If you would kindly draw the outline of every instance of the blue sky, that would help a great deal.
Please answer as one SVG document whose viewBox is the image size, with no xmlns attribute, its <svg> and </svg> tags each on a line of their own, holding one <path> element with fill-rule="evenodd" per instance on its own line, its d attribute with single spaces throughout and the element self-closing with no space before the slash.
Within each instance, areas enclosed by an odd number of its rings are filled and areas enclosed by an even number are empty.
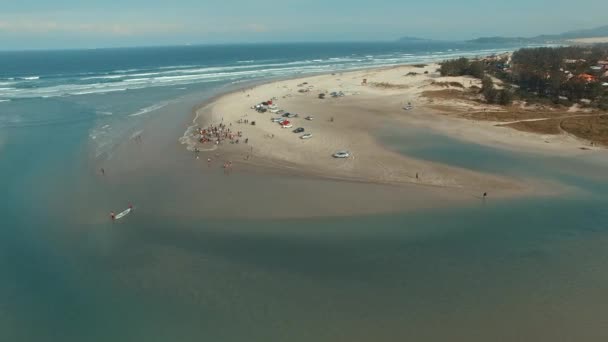
<svg viewBox="0 0 608 342">
<path fill-rule="evenodd" d="M 595 27 L 608 24 L 606 0 L 514 0 L 494 2 L 487 0 L 431 0 L 419 1 L 397 0 L 256 0 L 36 0 L 0 0 L 0 49 L 75 48 L 89 48 L 123 46 L 200 44 L 211 43 L 302 41 L 394 40 L 404 35 L 437 39 L 464 39 L 493 35 L 526 36 Z"/>
</svg>

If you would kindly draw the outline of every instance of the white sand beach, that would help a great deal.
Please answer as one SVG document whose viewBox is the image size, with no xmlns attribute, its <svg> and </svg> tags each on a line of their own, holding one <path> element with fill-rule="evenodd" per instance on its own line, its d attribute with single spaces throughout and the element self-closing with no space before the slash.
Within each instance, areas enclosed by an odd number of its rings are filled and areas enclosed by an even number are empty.
<svg viewBox="0 0 608 342">
<path fill-rule="evenodd" d="M 424 96 L 424 91 L 444 89 L 440 82 L 459 82 L 467 87 L 479 86 L 479 80 L 467 77 L 439 77 L 437 63 L 424 66 L 403 66 L 314 76 L 274 82 L 224 95 L 198 109 L 193 124 L 181 140 L 190 150 L 213 151 L 204 154 L 204 158 L 213 158 L 219 152 L 237 167 L 249 166 L 282 170 L 297 174 L 319 176 L 324 178 L 386 184 L 402 184 L 409 183 L 453 189 L 470 195 L 488 192 L 497 197 L 527 194 L 547 194 L 548 188 L 537 183 L 477 172 L 408 157 L 390 150 L 378 142 L 375 134 L 388 126 L 430 128 L 442 133 L 482 144 L 506 145 L 512 148 L 563 153 L 565 147 L 573 153 L 581 153 L 579 140 L 570 136 L 548 137 L 497 126 L 492 122 L 483 122 L 451 117 L 437 110 L 440 106 L 450 106 L 451 110 L 464 111 L 501 110 L 481 103 L 475 104 L 451 100 L 431 99 Z M 196 129 L 222 124 L 233 133 L 241 132 L 242 137 L 224 141 L 219 145 L 209 142 L 201 144 Z M 278 109 L 291 113 L 297 113 L 299 117 L 288 119 L 294 127 L 286 128 L 270 120 L 281 116 L 270 112 L 258 113 L 252 106 L 271 99 Z M 334 152 L 348 150 L 352 156 L 344 159 L 332 158 Z M 305 132 L 313 135 L 310 139 L 300 139 Z M 291 132 L 298 127 L 305 129 L 302 133 Z M 331 97 L 332 91 L 344 96 Z M 404 110 L 410 102 L 413 109 Z M 321 93 L 326 94 L 324 99 L 318 98 Z M 553 139 L 549 145 L 546 139 Z"/>
</svg>

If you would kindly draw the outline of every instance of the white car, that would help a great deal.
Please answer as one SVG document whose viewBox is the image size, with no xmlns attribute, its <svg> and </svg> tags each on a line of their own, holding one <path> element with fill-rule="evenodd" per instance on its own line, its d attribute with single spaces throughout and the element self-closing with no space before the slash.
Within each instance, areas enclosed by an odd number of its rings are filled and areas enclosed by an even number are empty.
<svg viewBox="0 0 608 342">
<path fill-rule="evenodd" d="M 282 128 L 292 128 L 293 126 L 290 122 L 289 124 L 281 125 Z"/>
<path fill-rule="evenodd" d="M 305 119 L 309 121 L 311 121 L 315 118 L 312 116 L 307 116 Z"/>
<path fill-rule="evenodd" d="M 299 138 L 304 139 L 308 139 L 312 138 L 312 134 L 311 133 L 307 133 L 303 135 Z"/>
<path fill-rule="evenodd" d="M 271 118 L 271 121 L 275 123 L 281 123 L 287 119 L 283 118 Z"/>
<path fill-rule="evenodd" d="M 346 151 L 338 151 L 332 155 L 334 156 L 332 157 L 337 158 L 349 158 L 350 156 L 350 152 Z"/>
<path fill-rule="evenodd" d="M 270 112 L 274 114 L 278 113 L 280 110 L 275 108 L 276 109 L 270 109 Z"/>
</svg>

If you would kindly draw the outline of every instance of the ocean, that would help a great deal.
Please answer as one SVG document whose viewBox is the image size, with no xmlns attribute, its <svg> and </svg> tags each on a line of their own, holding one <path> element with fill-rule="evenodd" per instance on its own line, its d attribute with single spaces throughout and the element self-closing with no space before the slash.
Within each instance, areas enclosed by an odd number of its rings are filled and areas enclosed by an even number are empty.
<svg viewBox="0 0 608 342">
<path fill-rule="evenodd" d="M 568 196 L 480 202 L 404 213 L 289 219 L 248 215 L 244 208 L 229 206 L 240 199 L 255 211 L 257 194 L 271 204 L 267 211 L 291 205 L 315 207 L 325 191 L 345 191 L 345 186 L 369 190 L 363 185 L 328 184 L 313 180 L 291 182 L 295 193 L 308 191 L 312 198 L 291 202 L 268 190 L 286 182 L 285 176 L 238 174 L 228 180 L 220 171 L 191 170 L 192 156 L 175 143 L 191 119 L 192 108 L 206 99 L 247 84 L 301 75 L 409 63 L 421 63 L 463 56 L 479 56 L 513 50 L 518 47 L 423 42 L 411 44 L 373 43 L 241 45 L 52 51 L 0 52 L 0 216 L 0 341 L 271 341 L 404 340 L 429 341 L 461 340 L 474 341 L 602 341 L 608 338 L 608 318 L 603 300 L 608 284 L 608 259 L 607 164 L 605 157 L 552 157 L 485 147 L 437 135 L 431 131 L 412 130 L 380 137 L 388 146 L 404 154 L 474 170 L 560 182 L 579 190 Z M 130 201 L 136 205 L 135 213 L 114 226 L 107 220 L 109 211 L 124 208 Z M 155 156 L 129 145 L 130 139 L 140 134 L 145 144 L 156 144 Z M 119 159 L 121 148 L 147 160 Z M 194 205 L 188 201 L 201 192 L 210 194 Z M 109 167 L 107 177 L 99 177 L 98 166 Z M 120 164 L 122 172 L 115 174 L 112 166 Z"/>
</svg>

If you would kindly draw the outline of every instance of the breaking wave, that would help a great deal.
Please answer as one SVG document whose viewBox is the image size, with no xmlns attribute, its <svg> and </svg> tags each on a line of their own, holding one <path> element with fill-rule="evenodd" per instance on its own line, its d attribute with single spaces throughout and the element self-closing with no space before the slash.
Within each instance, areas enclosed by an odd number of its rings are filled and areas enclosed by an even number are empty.
<svg viewBox="0 0 608 342">
<path fill-rule="evenodd" d="M 163 108 L 169 104 L 165 102 L 166 103 L 161 103 L 157 104 L 144 108 L 143 108 L 137 112 L 132 114 L 130 114 L 127 116 L 134 117 L 139 116 L 158 110 Z"/>
<path fill-rule="evenodd" d="M 218 66 L 184 65 L 166 66 L 150 69 L 136 68 L 97 73 L 84 73 L 49 77 L 31 76 L 15 77 L 1 80 L 0 98 L 23 98 L 77 96 L 117 92 L 154 87 L 183 87 L 190 84 L 224 81 L 234 83 L 259 78 L 278 77 L 325 72 L 329 70 L 345 71 L 369 67 L 388 66 L 409 63 L 434 62 L 457 57 L 469 57 L 493 54 L 509 51 L 505 49 L 483 49 L 472 51 L 431 51 L 419 54 L 412 54 L 400 52 L 371 55 L 354 55 L 298 60 L 243 60 L 234 62 L 230 65 Z"/>
</svg>

